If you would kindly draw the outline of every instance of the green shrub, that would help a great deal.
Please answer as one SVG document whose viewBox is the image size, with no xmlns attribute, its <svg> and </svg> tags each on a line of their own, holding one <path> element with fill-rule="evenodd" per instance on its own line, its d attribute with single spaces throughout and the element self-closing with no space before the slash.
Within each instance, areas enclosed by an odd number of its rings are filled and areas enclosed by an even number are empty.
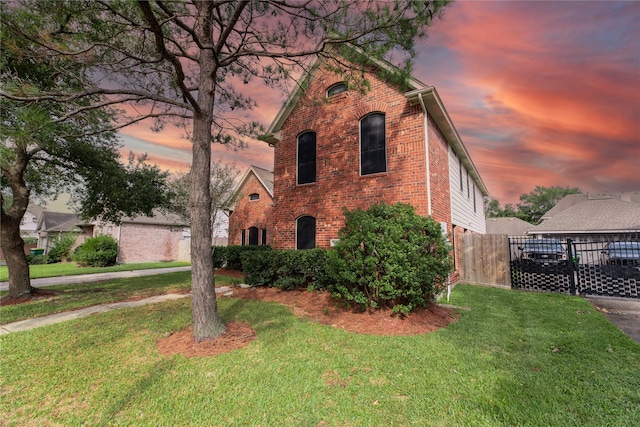
<svg viewBox="0 0 640 427">
<path fill-rule="evenodd" d="M 313 249 L 309 250 L 278 250 L 245 252 L 242 256 L 242 267 L 247 283 L 252 286 L 268 285 L 288 290 L 303 287 L 310 289 L 322 289 L 326 287 L 328 282 L 328 277 L 326 269 L 327 263 L 327 257 L 326 250 L 320 249 Z"/>
<path fill-rule="evenodd" d="M 80 266 L 84 266 L 101 267 L 115 265 L 116 263 L 118 252 L 118 244 L 116 240 L 110 236 L 102 235 L 87 240 L 74 251 L 73 260 L 77 262 Z"/>
<path fill-rule="evenodd" d="M 23 237 L 23 239 L 24 245 L 29 246 L 37 245 L 38 241 L 39 240 L 35 237 Z"/>
<path fill-rule="evenodd" d="M 449 256 L 450 247 L 442 233 L 440 224 L 429 218 L 418 216 L 412 206 L 400 203 L 395 205 L 377 204 L 366 210 L 345 211 L 346 223 L 339 233 L 339 242 L 329 253 L 329 272 L 332 282 L 329 288 L 334 295 L 362 308 L 391 307 L 395 312 L 407 313 L 418 307 L 426 306 L 444 286 L 452 266 Z"/>
<path fill-rule="evenodd" d="M 33 265 L 38 265 L 52 263 L 49 259 L 48 255 L 43 254 L 37 255 L 29 255 L 31 254 L 27 255 L 26 256 L 28 264 Z"/>
<path fill-rule="evenodd" d="M 231 245 L 233 246 L 221 247 L 214 247 L 213 253 L 214 261 L 214 267 L 218 264 L 216 268 L 223 267 L 233 270 L 243 270 L 242 261 L 242 255 L 247 252 L 271 251 L 271 247 L 267 245 Z M 220 248 L 225 248 L 221 251 L 219 251 Z"/>
<path fill-rule="evenodd" d="M 71 248 L 77 240 L 78 234 L 76 233 L 66 233 L 61 235 L 59 239 L 55 242 L 55 246 L 49 251 L 48 255 L 49 259 L 49 263 L 54 263 L 62 261 L 68 261 L 71 257 Z"/>
<path fill-rule="evenodd" d="M 227 246 L 213 246 L 212 249 L 213 268 L 221 268 L 225 266 L 227 258 Z"/>
</svg>

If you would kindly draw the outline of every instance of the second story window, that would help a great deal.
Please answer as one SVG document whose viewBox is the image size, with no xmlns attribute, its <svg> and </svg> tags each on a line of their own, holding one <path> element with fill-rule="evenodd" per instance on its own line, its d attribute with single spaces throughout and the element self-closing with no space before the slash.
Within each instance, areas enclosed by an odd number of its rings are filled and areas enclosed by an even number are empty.
<svg viewBox="0 0 640 427">
<path fill-rule="evenodd" d="M 303 184 L 312 183 L 316 182 L 316 133 L 311 131 L 302 133 L 298 136 L 297 149 L 297 184 Z"/>
<path fill-rule="evenodd" d="M 361 175 L 378 173 L 386 171 L 386 151 L 385 128 L 385 115 L 381 113 L 376 113 L 365 116 L 360 122 L 360 147 Z"/>
<path fill-rule="evenodd" d="M 327 97 L 330 97 L 346 91 L 347 91 L 347 86 L 345 82 L 340 82 L 330 86 L 327 90 Z"/>
<path fill-rule="evenodd" d="M 260 195 L 257 193 L 253 193 L 249 195 L 249 200 L 251 201 L 255 201 L 260 199 Z"/>
</svg>

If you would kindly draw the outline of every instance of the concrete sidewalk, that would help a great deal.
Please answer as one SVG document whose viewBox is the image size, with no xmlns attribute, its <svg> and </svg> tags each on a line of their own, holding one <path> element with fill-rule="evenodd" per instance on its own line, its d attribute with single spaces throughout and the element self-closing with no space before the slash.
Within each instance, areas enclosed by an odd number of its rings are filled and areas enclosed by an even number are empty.
<svg viewBox="0 0 640 427">
<path fill-rule="evenodd" d="M 191 266 L 186 266 L 182 267 L 177 267 L 161 268 L 141 270 L 136 270 L 116 272 L 101 273 L 67 276 L 62 276 L 37 279 L 31 279 L 31 285 L 36 288 L 63 284 L 70 284 L 85 283 L 123 278 L 139 277 L 144 276 L 170 273 L 175 272 L 187 271 L 191 270 Z M 8 282 L 0 282 L 0 291 L 4 291 L 8 290 Z"/>
<path fill-rule="evenodd" d="M 11 323 L 0 325 L 0 335 L 16 332 L 25 331 L 39 327 L 58 323 L 69 320 L 77 319 L 91 315 L 118 309 L 138 307 L 150 304 L 190 297 L 191 293 L 183 294 L 165 294 L 134 301 L 117 302 L 88 307 L 76 310 L 58 313 L 41 317 L 33 318 Z M 227 286 L 216 288 L 216 294 L 224 294 L 233 290 Z"/>
</svg>

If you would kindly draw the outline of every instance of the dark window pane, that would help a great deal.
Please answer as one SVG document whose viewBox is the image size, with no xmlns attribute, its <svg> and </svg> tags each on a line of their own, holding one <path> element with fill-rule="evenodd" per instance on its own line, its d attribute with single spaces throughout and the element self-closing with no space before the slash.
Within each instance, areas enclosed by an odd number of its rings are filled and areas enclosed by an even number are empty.
<svg viewBox="0 0 640 427">
<path fill-rule="evenodd" d="M 315 239 L 315 235 L 316 221 L 314 217 L 308 216 L 305 216 L 298 218 L 297 222 L 296 239 L 296 249 L 311 249 L 316 247 Z"/>
<path fill-rule="evenodd" d="M 243 245 L 243 247 L 246 243 L 246 231 L 247 230 L 243 229 L 241 231 L 241 245 Z"/>
<path fill-rule="evenodd" d="M 267 231 L 266 229 L 262 229 L 262 236 L 261 243 L 262 245 L 266 245 L 267 243 Z"/>
<path fill-rule="evenodd" d="M 249 245 L 258 245 L 258 228 L 254 227 L 250 227 L 249 230 Z"/>
<path fill-rule="evenodd" d="M 342 82 L 332 85 L 327 91 L 327 97 L 330 97 L 346 91 L 347 87 L 346 83 Z"/>
<path fill-rule="evenodd" d="M 249 195 L 249 200 L 253 201 L 255 200 L 259 200 L 260 196 L 258 193 L 253 193 Z"/>
<path fill-rule="evenodd" d="M 298 137 L 298 184 L 302 184 L 316 182 L 316 136 L 315 132 L 305 132 Z"/>
<path fill-rule="evenodd" d="M 363 175 L 382 172 L 386 172 L 385 121 L 385 116 L 382 114 L 371 114 L 361 120 L 361 174 Z"/>
</svg>

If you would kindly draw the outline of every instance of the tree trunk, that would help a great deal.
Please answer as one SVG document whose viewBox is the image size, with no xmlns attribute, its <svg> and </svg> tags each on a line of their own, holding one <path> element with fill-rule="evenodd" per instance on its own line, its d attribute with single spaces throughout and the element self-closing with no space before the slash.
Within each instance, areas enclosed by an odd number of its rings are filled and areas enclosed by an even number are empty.
<svg viewBox="0 0 640 427">
<path fill-rule="evenodd" d="M 33 289 L 30 284 L 29 267 L 26 256 L 24 252 L 24 242 L 20 235 L 20 223 L 23 217 L 27 207 L 29 198 L 28 191 L 25 186 L 20 186 L 12 181 L 13 198 L 11 207 L 5 212 L 4 207 L 0 213 L 0 246 L 4 253 L 8 269 L 9 277 L 9 291 L 8 298 L 24 298 L 28 297 L 33 293 Z M 0 196 L 0 204 L 4 200 Z"/>
<path fill-rule="evenodd" d="M 195 341 L 214 340 L 225 333 L 226 329 L 219 316 L 216 299 L 212 253 L 210 177 L 211 161 L 211 144 L 213 108 L 215 96 L 215 63 L 213 53 L 209 50 L 201 50 L 200 55 L 200 70 L 198 96 L 199 111 L 194 112 L 192 141 L 193 147 L 191 173 L 190 200 L 191 216 L 191 252 L 192 274 L 192 311 Z M 209 21 L 211 4 L 207 2 L 197 3 L 199 24 L 195 27 L 201 40 L 210 40 L 213 35 Z"/>
</svg>

